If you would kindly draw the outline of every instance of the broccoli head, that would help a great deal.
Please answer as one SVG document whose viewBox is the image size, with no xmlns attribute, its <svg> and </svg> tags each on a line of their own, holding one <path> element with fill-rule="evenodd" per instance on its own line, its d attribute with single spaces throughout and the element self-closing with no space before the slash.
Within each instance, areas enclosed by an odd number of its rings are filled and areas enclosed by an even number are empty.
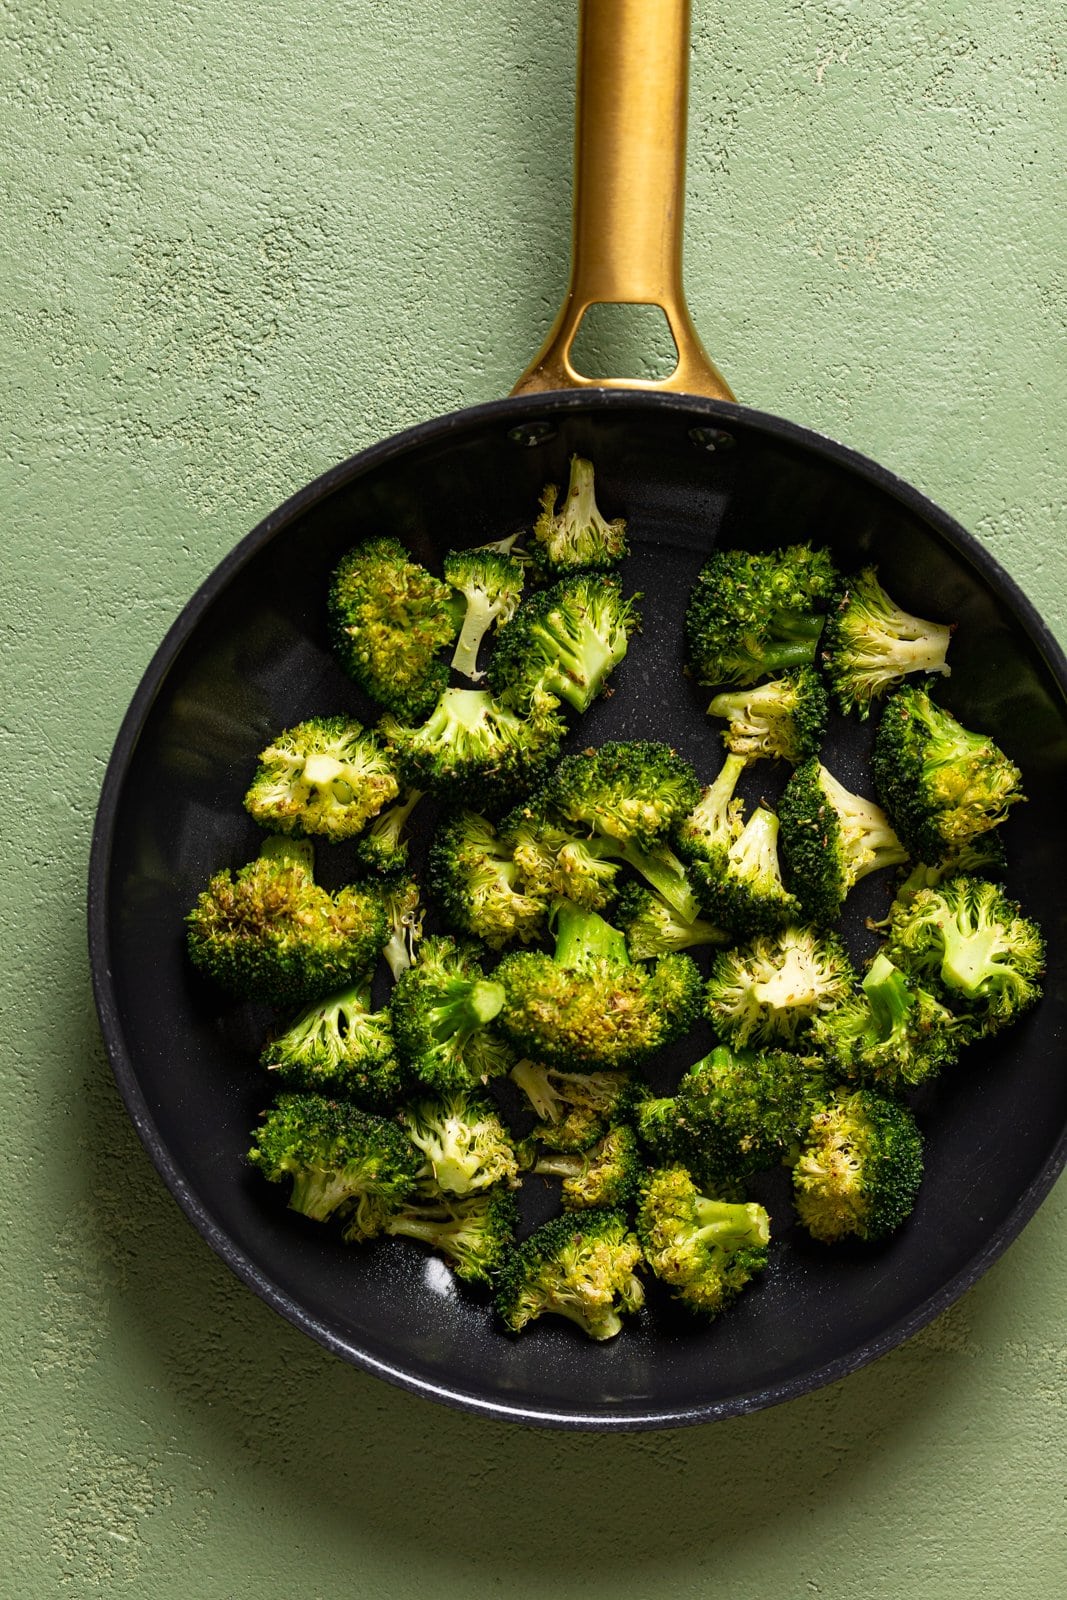
<svg viewBox="0 0 1067 1600">
<path fill-rule="evenodd" d="M 457 1277 L 467 1282 L 490 1286 L 494 1283 L 513 1244 L 518 1223 L 518 1208 L 507 1186 L 498 1186 L 489 1190 L 476 1192 L 461 1199 L 448 1196 L 418 1198 L 400 1204 L 382 1223 L 381 1233 L 416 1239 L 446 1259 Z"/>
<path fill-rule="evenodd" d="M 609 676 L 626 654 L 629 637 L 637 623 L 633 600 L 623 600 L 619 584 L 612 579 L 580 574 L 530 596 L 501 631 L 488 669 L 491 688 L 501 701 L 523 712 L 538 694 L 564 700 L 575 710 L 584 714 L 604 688 Z"/>
<path fill-rule="evenodd" d="M 853 1234 L 864 1240 L 879 1240 L 897 1229 L 911 1213 L 922 1178 L 923 1164 L 922 1138 L 909 1108 L 866 1089 L 838 1089 L 812 1117 L 793 1176 L 795 1206 L 799 1221 L 815 1240 L 829 1244 Z"/>
<path fill-rule="evenodd" d="M 406 872 L 408 863 L 408 841 L 405 835 L 405 829 L 412 812 L 423 797 L 422 791 L 410 788 L 402 799 L 379 814 L 355 840 L 354 849 L 360 864 L 365 870 L 382 875 L 389 875 Z"/>
<path fill-rule="evenodd" d="M 748 763 L 763 758 L 783 759 L 795 765 L 818 753 L 827 723 L 828 700 L 825 688 L 817 671 L 810 665 L 793 669 L 763 684 L 718 694 L 708 706 L 708 714 L 728 721 L 721 737 L 728 753 L 743 757 Z"/>
<path fill-rule="evenodd" d="M 503 844 L 491 821 L 472 811 L 462 810 L 442 821 L 435 834 L 428 859 L 427 878 L 430 891 L 451 927 L 482 939 L 495 950 L 512 941 L 527 943 L 541 935 L 547 923 L 549 893 L 528 893 L 510 848 Z"/>
<path fill-rule="evenodd" d="M 729 942 L 729 935 L 720 928 L 699 918 L 691 922 L 685 921 L 661 895 L 632 882 L 623 888 L 613 913 L 613 921 L 625 934 L 630 955 L 633 960 L 653 959 L 670 952 L 705 945 L 721 946 Z"/>
<path fill-rule="evenodd" d="M 723 951 L 715 959 L 707 988 L 707 1015 L 718 1032 L 736 1046 L 775 1044 L 789 1046 L 804 1035 L 816 1016 L 842 1002 L 850 993 L 854 975 L 846 950 L 838 937 L 802 927 L 790 927 L 773 934 L 760 935 L 735 949 Z"/>
<path fill-rule="evenodd" d="M 584 1152 L 556 1153 L 539 1156 L 532 1169 L 538 1175 L 562 1178 L 562 1203 L 564 1210 L 578 1210 L 593 1207 L 626 1207 L 635 1199 L 644 1168 L 633 1129 L 626 1125 L 619 1125 L 608 1130 L 597 1143 Z"/>
<path fill-rule="evenodd" d="M 424 939 L 416 961 L 397 980 L 391 1003 L 395 1038 L 402 1057 L 421 1081 L 440 1092 L 473 1088 L 478 1083 L 510 1070 L 514 1054 L 492 1026 L 505 1001 L 505 989 L 499 981 L 487 979 L 472 949 L 447 936 L 437 935 Z"/>
<path fill-rule="evenodd" d="M 546 577 L 564 577 L 577 571 L 604 572 L 617 565 L 627 553 L 624 519 L 607 520 L 601 515 L 595 500 L 594 469 L 590 461 L 575 455 L 571 457 L 568 489 L 560 512 L 555 510 L 558 493 L 557 485 L 546 485 L 541 496 L 541 511 L 533 530 L 532 557 L 540 573 Z"/>
<path fill-rule="evenodd" d="M 702 1195 L 685 1167 L 676 1165 L 653 1172 L 646 1182 L 637 1216 L 637 1230 L 646 1260 L 654 1274 L 673 1289 L 675 1296 L 687 1309 L 709 1318 L 717 1316 L 767 1264 L 771 1222 L 765 1209 L 757 1204 L 735 1203 Z"/>
<path fill-rule="evenodd" d="M 875 957 L 857 993 L 816 1019 L 811 1030 L 811 1046 L 821 1052 L 846 1076 L 891 1092 L 901 1091 L 931 1079 L 955 1060 L 960 1048 L 973 1035 L 970 1026 L 956 1017 L 930 992 L 898 969 L 883 950 Z"/>
<path fill-rule="evenodd" d="M 496 702 L 486 690 L 446 689 L 425 723 L 407 727 L 388 714 L 381 719 L 378 728 L 393 752 L 407 782 L 448 802 L 462 803 L 474 792 L 485 801 L 498 801 L 531 788 L 558 753 L 565 726 L 555 709 L 555 702 L 540 698 L 523 717 Z"/>
<path fill-rule="evenodd" d="M 815 757 L 797 767 L 781 797 L 779 812 L 783 852 L 789 869 L 789 882 L 806 915 L 821 925 L 836 923 L 846 896 L 856 883 L 871 872 L 905 862 L 908 854 L 879 805 L 847 790 Z"/>
<path fill-rule="evenodd" d="M 839 582 L 828 552 L 804 544 L 759 554 L 736 550 L 717 551 L 699 574 L 691 594 L 685 622 L 690 665 L 700 684 L 730 683 L 748 685 L 783 669 L 808 665 L 814 661 L 825 613 Z"/>
<path fill-rule="evenodd" d="M 520 602 L 524 581 L 523 566 L 519 560 L 496 549 L 485 547 L 451 552 L 444 559 L 443 570 L 446 581 L 467 602 L 463 622 L 451 665 L 470 680 L 478 681 L 486 675 L 477 668 L 478 653 L 484 636 L 494 624 L 499 629 L 513 616 Z"/>
<path fill-rule="evenodd" d="M 835 698 L 844 713 L 856 710 L 862 719 L 868 717 L 872 702 L 913 672 L 948 674 L 950 670 L 945 661 L 953 626 L 934 623 L 907 613 L 891 599 L 879 582 L 876 567 L 869 566 L 846 582 L 836 599 L 826 623 L 821 654 Z"/>
<path fill-rule="evenodd" d="M 319 834 L 334 840 L 352 838 L 399 793 L 393 764 L 379 741 L 358 722 L 343 716 L 312 718 L 280 734 L 260 755 L 255 777 L 245 797 L 245 807 L 260 825 L 276 833 Z"/>
<path fill-rule="evenodd" d="M 690 863 L 702 862 L 719 874 L 725 873 L 730 849 L 740 836 L 744 826 L 742 800 L 734 795 L 737 785 L 747 763 L 742 755 L 729 754 L 726 758 L 714 782 L 703 789 L 696 803 L 687 814 L 676 822 L 673 829 L 673 840 L 680 854 Z"/>
<path fill-rule="evenodd" d="M 784 886 L 779 865 L 778 850 L 779 821 L 776 815 L 764 806 L 758 806 L 737 837 L 727 848 L 724 857 L 714 863 L 698 860 L 691 863 L 690 869 L 702 907 L 715 922 L 742 935 L 772 930 L 797 920 L 801 911 L 800 902 Z"/>
<path fill-rule="evenodd" d="M 464 1196 L 502 1182 L 514 1185 L 520 1168 L 513 1144 L 491 1101 L 483 1094 L 461 1089 L 407 1105 L 402 1118 L 412 1143 L 424 1154 L 437 1188 L 448 1196 Z"/>
<path fill-rule="evenodd" d="M 511 1070 L 510 1079 L 525 1095 L 538 1120 L 533 1132 L 540 1143 L 552 1150 L 571 1153 L 586 1151 L 608 1131 L 608 1127 L 631 1114 L 636 1093 L 635 1081 L 626 1072 L 569 1072 L 524 1059 Z"/>
<path fill-rule="evenodd" d="M 665 743 L 654 741 L 609 742 L 561 760 L 541 790 L 541 802 L 552 807 L 561 819 L 582 826 L 597 834 L 646 851 L 665 839 L 674 825 L 692 810 L 700 796 L 700 787 L 690 765 Z"/>
<path fill-rule="evenodd" d="M 496 1300 L 498 1312 L 507 1330 L 518 1333 L 533 1320 L 547 1314 L 560 1315 L 576 1323 L 591 1339 L 603 1341 L 621 1332 L 623 1315 L 640 1310 L 645 1294 L 636 1273 L 642 1261 L 641 1247 L 621 1212 L 611 1209 L 583 1211 L 580 1217 L 564 1213 L 544 1223 L 510 1253 L 500 1274 Z"/>
<path fill-rule="evenodd" d="M 363 982 L 306 1008 L 286 1030 L 269 1041 L 261 1055 L 261 1065 L 291 1087 L 337 1092 L 369 1110 L 383 1111 L 394 1106 L 406 1087 L 407 1079 L 397 1059 L 389 1011 L 371 1011 L 369 984 Z"/>
</svg>

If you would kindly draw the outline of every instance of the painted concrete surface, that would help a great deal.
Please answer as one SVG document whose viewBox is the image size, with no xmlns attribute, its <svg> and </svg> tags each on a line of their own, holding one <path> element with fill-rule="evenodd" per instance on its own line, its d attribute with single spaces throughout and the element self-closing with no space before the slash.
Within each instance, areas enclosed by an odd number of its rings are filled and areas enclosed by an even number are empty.
<svg viewBox="0 0 1067 1600">
<path fill-rule="evenodd" d="M 2 7 L 7 267 L 3 291 L 5 689 L 2 704 L 4 1022 L 0 1082 L 9 1167 L 4 1192 L 2 1595 L 197 1597 L 544 1593 L 920 1600 L 987 1595 L 1039 1600 L 1064 1592 L 1067 1196 L 1062 1184 L 1010 1251 L 973 1291 L 914 1341 L 850 1379 L 779 1410 L 686 1432 L 612 1438 L 527 1432 L 434 1408 L 331 1360 L 240 1287 L 183 1221 L 144 1157 L 112 1088 L 92 1013 L 82 926 L 88 840 L 103 767 L 129 695 L 179 606 L 237 538 L 292 489 L 363 444 L 424 416 L 505 393 L 541 338 L 566 280 L 574 29 L 572 0 L 475 7 L 448 0 L 208 6 L 201 0 L 17 0 Z M 696 0 L 687 232 L 689 298 L 706 342 L 743 399 L 809 423 L 885 461 L 972 527 L 1067 639 L 1061 444 L 1067 419 L 1060 159 L 1065 122 L 1060 7 L 970 0 L 771 0 L 759 7 Z"/>
</svg>

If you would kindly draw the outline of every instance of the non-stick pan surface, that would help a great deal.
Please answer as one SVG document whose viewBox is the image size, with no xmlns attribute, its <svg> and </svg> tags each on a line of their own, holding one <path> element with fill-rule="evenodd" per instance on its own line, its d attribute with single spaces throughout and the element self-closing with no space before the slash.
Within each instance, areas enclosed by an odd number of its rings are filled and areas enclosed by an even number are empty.
<svg viewBox="0 0 1067 1600">
<path fill-rule="evenodd" d="M 643 1428 L 691 1422 L 768 1405 L 843 1375 L 907 1337 L 966 1288 L 1019 1231 L 1049 1189 L 1067 1156 L 1067 1076 L 1062 1065 L 1067 942 L 1060 866 L 1067 753 L 1064 659 L 1038 617 L 993 559 L 943 513 L 874 464 L 791 424 L 722 403 L 623 392 L 536 396 L 479 407 L 415 428 L 337 467 L 259 525 L 203 585 L 162 644 L 125 719 L 104 785 L 91 863 L 90 940 L 98 1007 L 118 1083 L 146 1147 L 189 1217 L 238 1275 L 292 1321 L 348 1360 L 423 1394 L 490 1415 L 564 1427 Z M 1005 828 L 1012 891 L 1045 928 L 1050 952 L 1045 1001 L 1017 1029 L 967 1052 L 958 1067 L 917 1103 L 927 1142 L 927 1174 L 912 1221 L 884 1247 L 820 1248 L 793 1227 L 785 1174 L 770 1176 L 763 1197 L 773 1215 L 772 1263 L 762 1282 L 714 1325 L 695 1324 L 652 1291 L 647 1309 L 610 1345 L 592 1345 L 569 1325 L 546 1319 L 515 1340 L 498 1331 L 486 1302 L 459 1290 L 438 1261 L 399 1241 L 360 1249 L 286 1211 L 281 1190 L 265 1184 L 242 1160 L 267 1091 L 256 1061 L 268 1014 L 219 1002 L 186 965 L 181 920 L 212 871 L 254 856 L 260 836 L 240 804 L 259 750 L 273 733 L 313 711 L 376 715 L 330 657 L 323 614 L 328 571 L 357 538 L 391 532 L 431 566 L 449 549 L 501 537 L 529 524 L 545 480 L 563 481 L 572 451 L 592 458 L 605 511 L 628 516 L 633 549 L 624 581 L 642 594 L 643 631 L 617 675 L 617 689 L 574 728 L 569 749 L 615 737 L 669 740 L 710 780 L 722 758 L 706 695 L 682 676 L 682 619 L 692 578 L 715 545 L 774 546 L 803 538 L 830 545 L 845 570 L 874 559 L 894 597 L 922 614 L 958 622 L 943 699 L 965 722 L 991 732 L 1024 771 L 1028 799 Z M 870 788 L 863 761 L 870 731 L 840 720 L 830 733 L 828 763 L 851 786 Z M 885 906 L 889 888 L 880 874 L 857 889 L 846 928 L 857 955 L 873 946 L 863 920 Z M 704 1030 L 664 1056 L 657 1082 L 665 1085 L 710 1046 Z M 345 847 L 319 847 L 320 877 L 331 886 L 346 877 Z M 765 762 L 755 769 L 750 794 L 776 793 L 781 781 Z M 523 1186 L 533 1222 L 539 1214 L 538 1183 Z"/>
</svg>

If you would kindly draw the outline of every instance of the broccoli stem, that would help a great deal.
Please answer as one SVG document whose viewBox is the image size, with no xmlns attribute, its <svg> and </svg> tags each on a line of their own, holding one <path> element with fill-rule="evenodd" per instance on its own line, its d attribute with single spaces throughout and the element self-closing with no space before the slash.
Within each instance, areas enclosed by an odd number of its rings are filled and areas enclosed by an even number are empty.
<svg viewBox="0 0 1067 1600">
<path fill-rule="evenodd" d="M 981 995 L 983 984 L 1002 970 L 993 958 L 1001 937 L 1001 930 L 995 927 L 979 927 L 968 931 L 964 936 L 954 924 L 950 923 L 942 929 L 944 952 L 941 967 L 942 980 L 950 987 L 961 992 L 967 999 L 976 999 Z"/>
<path fill-rule="evenodd" d="M 326 1171 L 302 1167 L 294 1170 L 292 1192 L 288 1203 L 290 1208 L 317 1221 L 326 1221 L 351 1192 L 351 1187 L 342 1174 L 335 1171 Z"/>
<path fill-rule="evenodd" d="M 909 990 L 904 976 L 883 951 L 878 953 L 861 985 L 866 995 L 881 1038 L 886 1041 L 904 1029 L 908 1015 L 915 1003 L 914 997 Z"/>
<path fill-rule="evenodd" d="M 826 619 L 822 614 L 811 612 L 781 611 L 775 615 L 775 629 L 786 640 L 819 640 Z"/>
<path fill-rule="evenodd" d="M 605 678 L 614 664 L 614 656 L 606 642 L 590 633 L 583 641 L 582 649 L 577 651 L 563 630 L 550 630 L 541 623 L 530 628 L 530 641 L 543 644 L 546 661 L 558 660 L 559 666 L 548 668 L 543 679 L 544 687 L 565 699 L 576 711 L 583 712 L 588 708 L 590 687 Z"/>
<path fill-rule="evenodd" d="M 621 853 L 621 858 L 638 873 L 661 895 L 684 922 L 692 924 L 700 917 L 700 905 L 688 881 L 682 862 L 665 846 L 659 846 L 654 853 L 641 851 L 631 843 Z"/>
<path fill-rule="evenodd" d="M 482 641 L 500 608 L 483 592 L 474 590 L 468 594 L 466 610 L 461 631 L 452 659 L 453 668 L 473 681 L 480 681 L 486 674 L 477 670 L 477 659 Z"/>
<path fill-rule="evenodd" d="M 823 618 L 811 619 L 819 625 L 812 635 L 775 642 L 768 642 L 760 648 L 760 661 L 759 672 L 768 674 L 783 669 L 813 664 L 816 656 L 819 635 Z"/>
<path fill-rule="evenodd" d="M 446 1043 L 458 1034 L 471 1034 L 492 1021 L 500 1013 L 505 1001 L 505 991 L 502 985 L 492 980 L 478 980 L 472 983 L 460 979 L 455 986 L 455 992 L 429 1011 L 429 1028 L 435 1040 L 440 1043 Z"/>
<path fill-rule="evenodd" d="M 625 966 L 631 965 L 625 937 L 595 912 L 585 910 L 567 901 L 560 901 L 555 912 L 555 926 L 556 942 L 554 958 L 559 965 L 566 967 L 581 967 L 592 959 L 600 958 Z"/>
</svg>

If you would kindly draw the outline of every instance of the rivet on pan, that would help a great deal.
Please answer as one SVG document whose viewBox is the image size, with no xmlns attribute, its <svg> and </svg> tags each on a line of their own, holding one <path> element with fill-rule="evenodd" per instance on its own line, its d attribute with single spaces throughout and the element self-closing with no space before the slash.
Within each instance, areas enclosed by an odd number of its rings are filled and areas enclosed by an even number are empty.
<svg viewBox="0 0 1067 1600">
<path fill-rule="evenodd" d="M 735 440 L 733 435 L 722 430 L 708 427 L 695 427 L 689 430 L 689 438 L 698 446 L 710 452 L 734 448 Z"/>
<path fill-rule="evenodd" d="M 507 436 L 512 442 L 527 447 L 531 447 L 541 444 L 554 437 L 557 430 L 549 423 L 545 421 L 532 421 L 518 426 L 510 430 Z"/>
</svg>

